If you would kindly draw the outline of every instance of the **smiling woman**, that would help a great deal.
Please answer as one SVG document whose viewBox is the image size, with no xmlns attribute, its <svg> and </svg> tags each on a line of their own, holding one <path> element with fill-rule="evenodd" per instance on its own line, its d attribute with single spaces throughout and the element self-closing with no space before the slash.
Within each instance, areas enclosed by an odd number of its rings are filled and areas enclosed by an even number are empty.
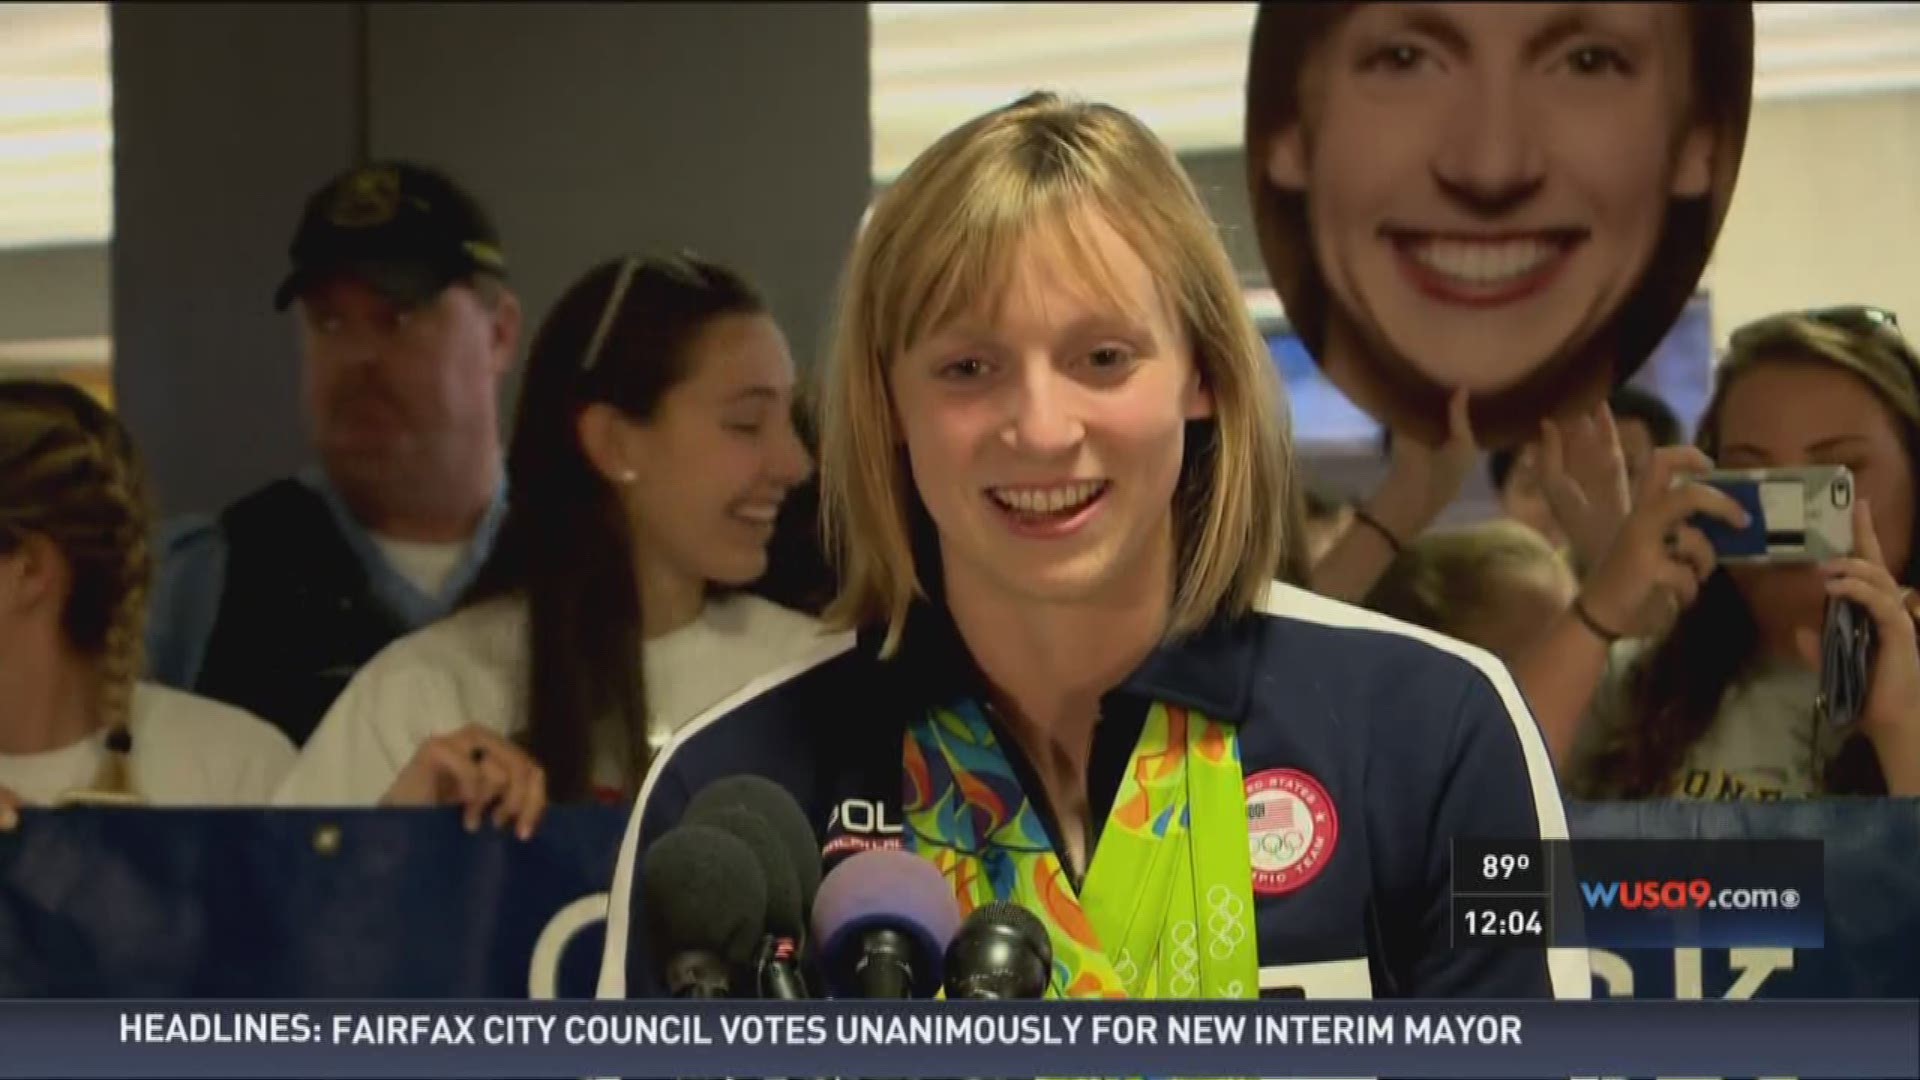
<svg viewBox="0 0 1920 1080">
<path fill-rule="evenodd" d="M 1333 381 L 1362 408 L 1401 432 L 1435 443 L 1447 432 L 1447 401 L 1458 390 L 1472 394 L 1471 426 L 1483 445 L 1505 446 L 1534 438 L 1540 418 L 1593 402 L 1637 370 L 1692 295 L 1728 207 L 1745 139 L 1751 97 L 1753 16 L 1747 3 L 1261 4 L 1248 68 L 1247 180 L 1267 267 L 1303 340 Z"/>
<path fill-rule="evenodd" d="M 1700 430 L 1698 447 L 1657 449 L 1635 506 L 1578 600 L 1515 666 L 1574 792 L 1586 797 L 1775 800 L 1837 795 L 1920 796 L 1920 652 L 1916 651 L 1911 587 L 1920 580 L 1920 545 L 1916 545 L 1916 478 L 1920 476 L 1920 357 L 1883 308 L 1852 306 L 1773 315 L 1734 331 Z M 1853 474 L 1852 555 L 1818 562 L 1722 562 L 1694 510 L 1727 520 L 1734 505 L 1715 510 L 1698 499 L 1726 497 L 1708 485 L 1687 482 L 1712 466 L 1735 469 L 1843 466 Z M 1836 713 L 1826 676 L 1837 666 L 1822 659 L 1822 633 L 1838 619 L 1837 600 L 1873 625 L 1875 640 L 1856 716 Z M 1605 627 L 1631 625 L 1636 613 L 1670 603 L 1683 608 L 1663 634 L 1639 640 L 1606 642 Z"/>
<path fill-rule="evenodd" d="M 1453 949 L 1444 882 L 1452 835 L 1564 835 L 1564 820 L 1539 736 L 1506 672 L 1487 655 L 1278 583 L 1273 572 L 1297 573 L 1302 536 L 1281 392 L 1211 218 L 1169 148 L 1128 112 L 1040 93 L 979 116 L 937 140 L 880 199 L 851 256 L 822 395 L 822 498 L 843 589 L 828 618 L 855 633 L 686 727 L 665 750 L 637 804 L 610 901 L 602 995 L 658 993 L 666 972 L 630 927 L 649 925 L 633 883 L 641 854 L 676 826 L 709 783 L 744 773 L 774 779 L 807 810 L 830 857 L 897 842 L 938 869 L 961 912 L 1012 902 L 1042 921 L 1055 954 L 1047 994 L 1060 997 L 1243 998 L 1309 981 L 1345 995 L 1585 995 L 1585 965 L 1538 950 Z"/>
<path fill-rule="evenodd" d="M 508 459 L 508 510 L 499 541 L 460 611 L 446 621 L 404 638 L 363 668 L 316 731 L 279 801 L 292 804 L 462 803 L 472 823 L 489 811 L 497 822 L 531 829 L 546 801 L 630 797 L 645 775 L 655 749 L 682 723 L 766 669 L 812 644 L 818 626 L 809 618 L 734 591 L 764 574 L 775 520 L 787 491 L 807 477 L 812 465 L 790 422 L 795 371 L 782 334 L 751 287 L 731 270 L 687 256 L 619 259 L 590 270 L 561 297 L 534 341 Z"/>
</svg>

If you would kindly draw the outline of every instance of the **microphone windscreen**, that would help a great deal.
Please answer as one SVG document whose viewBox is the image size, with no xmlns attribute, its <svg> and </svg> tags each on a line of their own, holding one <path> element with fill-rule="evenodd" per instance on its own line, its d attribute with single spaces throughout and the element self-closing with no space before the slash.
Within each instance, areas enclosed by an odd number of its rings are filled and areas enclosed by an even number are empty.
<svg viewBox="0 0 1920 1080">
<path fill-rule="evenodd" d="M 673 957 L 692 951 L 711 952 L 740 967 L 748 966 L 766 929 L 767 887 L 754 854 L 740 839 L 710 826 L 683 823 L 656 839 L 642 858 L 640 869 L 647 929 L 654 963 L 665 964 Z"/>
<path fill-rule="evenodd" d="M 930 980 L 938 988 L 940 963 L 961 922 L 958 905 L 945 878 L 931 862 L 901 849 L 875 849 L 855 854 L 838 865 L 823 881 L 811 915 L 815 949 L 829 971 L 841 967 L 836 961 L 847 948 L 858 948 L 862 932 L 881 928 L 899 931 L 911 937 L 925 962 L 915 971 L 916 981 Z"/>
<path fill-rule="evenodd" d="M 1044 964 L 1050 966 L 1052 961 L 1052 944 L 1044 923 L 1030 911 L 1011 901 L 996 900 L 975 910 L 966 920 L 963 929 L 978 926 L 998 925 L 1014 930 Z"/>
<path fill-rule="evenodd" d="M 772 826 L 786 850 L 794 868 L 800 895 L 800 910 L 804 913 L 811 910 L 822 881 L 821 843 L 806 813 L 784 787 L 765 777 L 743 774 L 714 781 L 697 793 L 689 806 L 689 814 L 709 805 L 735 805 L 751 811 Z"/>
<path fill-rule="evenodd" d="M 800 941 L 804 936 L 806 925 L 798 880 L 788 852 L 774 828 L 759 815 L 743 806 L 711 803 L 706 806 L 691 805 L 683 819 L 684 823 L 702 825 L 721 830 L 744 843 L 753 854 L 766 886 L 766 932 Z"/>
</svg>

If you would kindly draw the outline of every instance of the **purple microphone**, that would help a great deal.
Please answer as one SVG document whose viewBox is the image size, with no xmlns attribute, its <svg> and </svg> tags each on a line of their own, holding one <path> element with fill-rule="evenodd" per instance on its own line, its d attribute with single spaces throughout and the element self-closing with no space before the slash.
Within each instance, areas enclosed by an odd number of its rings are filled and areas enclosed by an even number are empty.
<svg viewBox="0 0 1920 1080">
<path fill-rule="evenodd" d="M 817 956 L 831 995 L 872 999 L 931 998 L 941 989 L 943 957 L 961 922 L 957 903 L 944 876 L 932 863 L 904 850 L 881 849 L 862 852 L 843 861 L 823 879 L 812 913 L 812 930 Z"/>
</svg>

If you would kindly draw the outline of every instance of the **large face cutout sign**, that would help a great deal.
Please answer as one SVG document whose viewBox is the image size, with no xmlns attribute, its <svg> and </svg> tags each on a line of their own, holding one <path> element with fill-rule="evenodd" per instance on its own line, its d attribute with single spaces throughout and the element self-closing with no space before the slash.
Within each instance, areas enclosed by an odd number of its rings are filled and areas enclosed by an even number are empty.
<svg viewBox="0 0 1920 1080">
<path fill-rule="evenodd" d="M 1458 389 L 1471 393 L 1474 431 L 1484 446 L 1510 445 L 1534 437 L 1541 418 L 1593 403 L 1637 369 L 1672 325 L 1696 286 L 1731 198 L 1750 113 L 1754 26 L 1750 4 L 1616 3 L 1263 3 L 1256 20 L 1248 79 L 1247 150 L 1249 187 L 1265 263 L 1292 323 L 1329 378 L 1361 408 L 1394 429 L 1434 443 L 1445 438 L 1447 399 Z"/>
</svg>

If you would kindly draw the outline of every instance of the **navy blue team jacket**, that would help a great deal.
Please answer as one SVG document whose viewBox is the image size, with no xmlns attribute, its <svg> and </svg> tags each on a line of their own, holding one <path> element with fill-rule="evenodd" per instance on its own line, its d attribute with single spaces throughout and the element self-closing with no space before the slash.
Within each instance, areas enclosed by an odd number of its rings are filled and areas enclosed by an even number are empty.
<svg viewBox="0 0 1920 1080">
<path fill-rule="evenodd" d="M 1256 613 L 1162 647 L 1103 701 L 1088 784 L 1093 819 L 1104 821 L 1151 700 L 1184 706 L 1238 726 L 1248 800 L 1262 995 L 1347 999 L 1378 997 L 1588 997 L 1591 978 L 1583 950 L 1456 947 L 1450 942 L 1450 839 L 1567 836 L 1565 819 L 1545 745 L 1508 672 L 1485 652 L 1277 582 Z M 854 851 L 900 841 L 903 725 L 926 708 L 981 689 L 980 676 L 945 615 L 922 603 L 913 610 L 898 656 L 879 661 L 877 633 L 824 638 L 817 655 L 760 680 L 688 725 L 661 754 L 636 804 L 612 885 L 600 997 L 659 997 L 633 883 L 640 851 L 675 824 L 692 796 L 713 780 L 756 773 L 782 784 L 811 815 L 828 865 Z M 1038 791 L 1024 762 L 1014 761 L 1028 791 Z"/>
</svg>

